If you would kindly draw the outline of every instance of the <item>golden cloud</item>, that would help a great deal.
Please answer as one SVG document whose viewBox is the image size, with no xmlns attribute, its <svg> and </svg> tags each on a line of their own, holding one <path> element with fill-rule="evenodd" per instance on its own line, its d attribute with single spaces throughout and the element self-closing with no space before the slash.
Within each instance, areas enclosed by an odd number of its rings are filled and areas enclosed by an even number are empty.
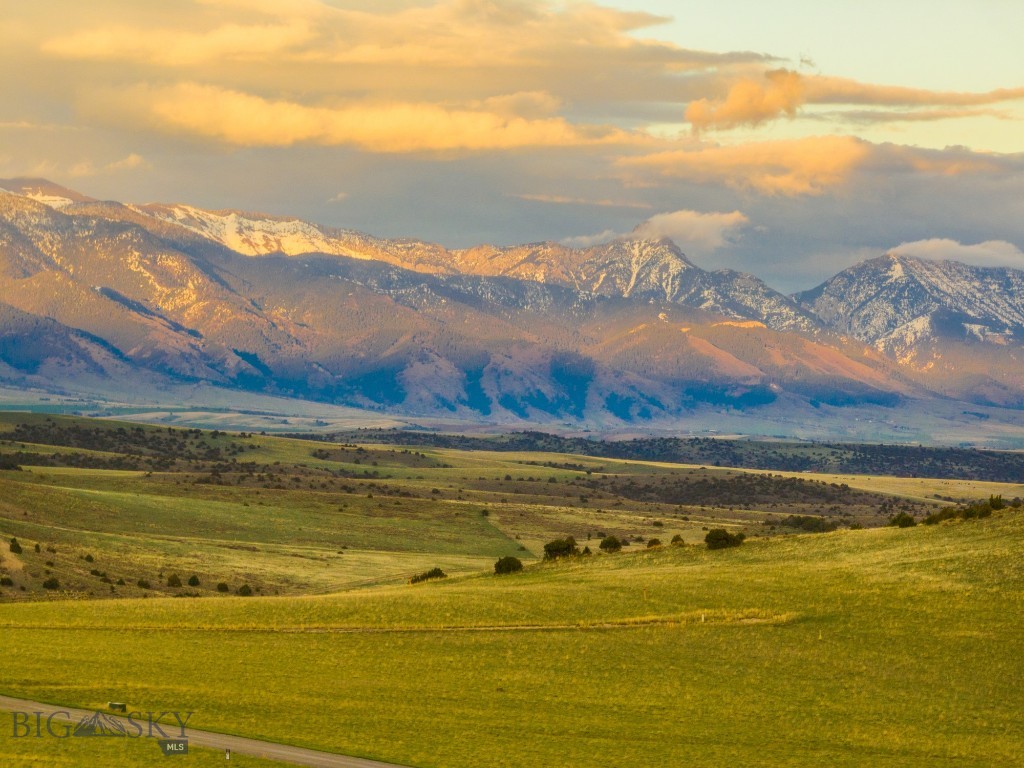
<svg viewBox="0 0 1024 768">
<path fill-rule="evenodd" d="M 824 136 L 793 140 L 762 142 L 731 146 L 704 146 L 699 149 L 661 152 L 620 160 L 618 164 L 628 172 L 653 173 L 665 178 L 681 178 L 699 182 L 722 183 L 733 188 L 750 190 L 769 195 L 816 195 L 844 181 L 852 170 L 868 158 L 871 145 L 854 137 Z"/>
<path fill-rule="evenodd" d="M 196 33 L 160 29 L 146 30 L 120 25 L 85 30 L 48 40 L 41 46 L 44 53 L 64 59 L 106 61 L 143 61 L 155 65 L 171 67 L 200 65 L 227 59 L 258 61 L 301 45 L 311 39 L 312 33 L 303 21 L 285 24 L 257 25 L 224 24 L 211 30 Z"/>
<path fill-rule="evenodd" d="M 524 147 L 562 147 L 635 142 L 629 133 L 613 128 L 579 128 L 562 118 L 527 119 L 499 112 L 422 103 L 357 102 L 338 106 L 309 106 L 286 100 L 273 100 L 246 93 L 195 83 L 185 83 L 165 88 L 140 87 L 127 91 L 111 91 L 91 106 L 108 119 L 131 118 L 161 130 L 212 139 L 237 146 L 260 147 L 311 144 L 333 146 L 353 146 L 373 152 L 392 153 L 457 150 L 512 149 Z"/>
<path fill-rule="evenodd" d="M 867 84 L 848 79 L 818 76 L 805 76 L 793 71 L 781 69 L 766 72 L 759 78 L 744 76 L 732 82 L 724 98 L 703 98 L 691 101 L 685 112 L 685 118 L 695 131 L 728 129 L 740 126 L 756 126 L 784 116 L 794 117 L 800 107 L 806 104 L 865 105 L 888 107 L 976 107 L 1024 98 L 1024 89 L 1001 89 L 983 93 L 944 92 L 901 87 Z M 978 116 L 977 110 L 945 110 L 900 113 L 902 120 L 934 120 Z M 885 112 L 876 114 L 879 121 L 884 118 Z"/>
<path fill-rule="evenodd" d="M 733 84 L 724 100 L 699 99 L 690 103 L 685 111 L 685 119 L 698 131 L 710 128 L 721 129 L 731 128 L 741 125 L 757 125 L 785 114 L 791 117 L 795 116 L 797 108 L 805 101 L 803 77 L 797 73 L 785 70 L 767 72 L 762 80 L 744 78 Z"/>
</svg>

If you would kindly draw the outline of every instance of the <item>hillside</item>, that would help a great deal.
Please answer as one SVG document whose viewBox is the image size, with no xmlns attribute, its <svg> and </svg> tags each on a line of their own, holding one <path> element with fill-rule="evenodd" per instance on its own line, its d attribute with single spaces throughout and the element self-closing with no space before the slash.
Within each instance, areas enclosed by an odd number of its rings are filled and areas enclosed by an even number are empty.
<svg viewBox="0 0 1024 768">
<path fill-rule="evenodd" d="M 87 707 L 103 707 L 115 690 L 132 708 L 194 711 L 192 725 L 417 766 L 504 766 L 510 762 L 530 768 L 559 764 L 570 750 L 573 766 L 662 765 L 861 766 L 1014 765 L 1024 751 L 1024 731 L 1016 714 L 1021 671 L 1021 512 L 1011 510 L 984 520 L 765 539 L 722 552 L 686 545 L 530 566 L 521 574 L 501 577 L 485 574 L 418 585 L 387 586 L 301 600 L 219 598 L 0 605 L 6 659 L 20 671 L 5 693 Z M 86 765 L 90 752 L 68 750 L 70 765 Z M 20 759 L 47 745 L 24 745 Z M 62 643 L 50 643 L 59 625 Z"/>
<path fill-rule="evenodd" d="M 1020 273 L 894 258 L 869 261 L 794 299 L 781 295 L 752 275 L 700 269 L 669 240 L 620 239 L 582 250 L 551 243 L 452 250 L 413 240 L 389 240 L 287 218 L 178 205 L 134 205 L 99 201 L 38 179 L 0 180 L 0 301 L 9 307 L 2 349 L 35 351 L 0 355 L 2 383 L 108 396 L 131 390 L 154 399 L 194 384 L 329 403 L 384 413 L 505 425 L 551 423 L 613 430 L 628 425 L 667 429 L 718 413 L 765 414 L 749 422 L 753 431 L 790 434 L 823 406 L 853 409 L 840 423 L 893 422 L 892 430 L 906 430 L 895 407 L 913 401 L 915 410 L 950 410 L 937 397 L 1003 407 L 1024 406 L 1024 384 L 1020 379 Z M 25 322 L 30 316 L 51 340 L 34 349 Z M 891 418 L 867 409 L 891 408 Z"/>
</svg>

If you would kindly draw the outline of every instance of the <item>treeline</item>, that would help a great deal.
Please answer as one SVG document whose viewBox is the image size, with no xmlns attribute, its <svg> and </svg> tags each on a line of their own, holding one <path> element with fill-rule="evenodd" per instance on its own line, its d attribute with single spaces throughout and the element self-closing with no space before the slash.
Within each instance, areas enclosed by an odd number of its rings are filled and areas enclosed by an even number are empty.
<svg viewBox="0 0 1024 768">
<path fill-rule="evenodd" d="M 780 471 L 867 474 L 903 477 L 941 478 L 955 477 L 962 479 L 998 482 L 1020 482 L 1024 477 L 1024 453 L 959 448 L 877 444 L 771 442 L 706 438 L 646 438 L 623 441 L 605 441 L 583 438 L 568 438 L 535 431 L 527 431 L 487 437 L 394 430 L 365 429 L 332 434 L 303 434 L 289 436 L 321 441 L 429 446 L 439 448 L 516 452 L 537 451 L 586 455 L 601 458 L 653 461 Z"/>
<path fill-rule="evenodd" d="M 189 460 L 217 461 L 240 455 L 246 451 L 249 446 L 235 440 L 223 440 L 227 435 L 218 431 L 208 432 L 196 429 L 108 426 L 88 426 L 60 419 L 49 418 L 41 422 L 16 424 L 13 430 L 3 435 L 9 445 L 26 444 L 45 445 L 127 455 Z M 244 432 L 239 437 L 246 437 Z"/>
</svg>

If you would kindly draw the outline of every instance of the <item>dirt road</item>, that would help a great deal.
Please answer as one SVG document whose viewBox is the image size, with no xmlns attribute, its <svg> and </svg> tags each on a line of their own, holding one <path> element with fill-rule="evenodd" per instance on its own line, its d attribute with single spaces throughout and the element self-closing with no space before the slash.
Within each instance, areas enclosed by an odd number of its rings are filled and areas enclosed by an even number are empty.
<svg viewBox="0 0 1024 768">
<path fill-rule="evenodd" d="M 185 732 L 190 747 L 202 747 L 220 750 L 231 750 L 233 755 L 257 757 L 310 768 L 400 768 L 392 764 L 253 739 L 194 729 L 186 726 Z M 94 716 L 94 711 L 58 706 L 0 695 L 0 711 L 33 713 L 29 719 L 34 729 L 35 713 L 41 713 L 44 729 L 47 718 L 54 714 L 54 722 L 80 723 L 81 719 Z M 0 738 L 9 739 L 13 731 L 13 722 L 0 724 L 3 729 Z M 171 738 L 180 736 L 178 725 L 168 726 L 165 719 L 164 729 Z M 106 710 L 102 710 L 104 716 L 124 722 L 117 714 Z M 154 760 L 159 756 L 156 739 L 148 739 L 154 742 L 153 748 Z"/>
</svg>

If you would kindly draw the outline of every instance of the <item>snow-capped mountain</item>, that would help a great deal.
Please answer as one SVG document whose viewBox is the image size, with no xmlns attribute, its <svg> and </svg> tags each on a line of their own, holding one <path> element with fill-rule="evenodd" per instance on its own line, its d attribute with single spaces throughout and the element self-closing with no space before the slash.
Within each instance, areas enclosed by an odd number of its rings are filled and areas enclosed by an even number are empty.
<svg viewBox="0 0 1024 768">
<path fill-rule="evenodd" d="M 723 270 L 708 272 L 691 263 L 670 240 L 621 239 L 586 249 L 575 249 L 552 243 L 505 247 L 484 246 L 450 251 L 438 245 L 410 239 L 398 240 L 377 238 L 352 230 L 334 229 L 291 218 L 235 211 L 208 211 L 187 205 L 129 206 L 137 212 L 181 227 L 245 256 L 326 254 L 358 259 L 381 261 L 413 271 L 440 275 L 457 273 L 493 277 L 506 277 L 540 283 L 568 286 L 598 295 L 668 302 L 740 319 L 754 319 L 776 330 L 812 331 L 819 326 L 809 314 L 791 300 L 752 275 Z"/>
<path fill-rule="evenodd" d="M 503 422 L 542 419 L 626 422 L 679 418 L 697 407 L 755 408 L 780 398 L 809 405 L 892 404 L 907 396 L 945 395 L 1011 405 L 1024 403 L 1017 356 L 1022 324 L 1020 273 L 889 259 L 870 261 L 795 299 L 781 295 L 752 275 L 700 269 L 669 240 L 621 239 L 583 250 L 551 243 L 453 250 L 414 240 L 389 240 L 286 218 L 174 205 L 135 205 L 98 201 L 38 180 L 0 183 L 0 259 L 0 381 L 17 385 L 110 388 L 125 382 L 207 382 L 224 387 L 414 414 L 448 414 Z"/>
<path fill-rule="evenodd" d="M 1024 271 L 1005 268 L 984 268 L 951 261 L 935 261 L 889 253 L 847 269 L 812 290 L 793 297 L 832 330 L 855 337 L 921 374 L 942 392 L 959 396 L 1012 404 L 1020 402 L 1024 353 Z"/>
<path fill-rule="evenodd" d="M 901 354 L 926 341 L 942 338 L 954 340 L 976 340 L 1001 345 L 1024 342 L 1024 272 L 1006 268 L 983 268 L 950 261 L 935 261 L 893 254 L 888 254 L 847 269 L 816 288 L 796 295 L 796 300 L 830 327 L 872 344 L 881 350 Z"/>
</svg>

